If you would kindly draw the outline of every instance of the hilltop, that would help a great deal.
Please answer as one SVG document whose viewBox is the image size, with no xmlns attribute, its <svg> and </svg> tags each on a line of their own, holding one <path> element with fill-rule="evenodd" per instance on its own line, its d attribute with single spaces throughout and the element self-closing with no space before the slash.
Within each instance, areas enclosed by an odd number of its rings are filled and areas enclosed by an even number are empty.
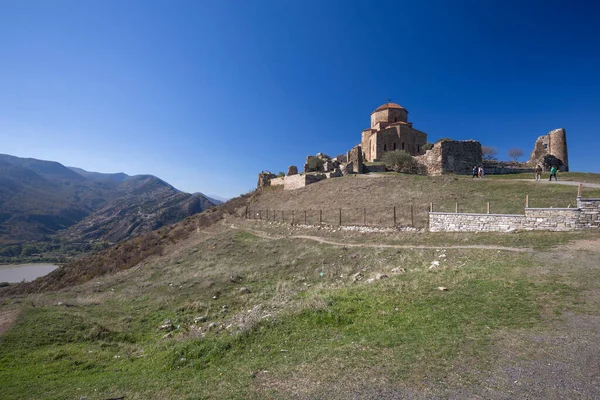
<svg viewBox="0 0 600 400">
<path fill-rule="evenodd" d="M 476 180 L 459 176 L 429 177 L 395 174 L 326 180 L 291 192 L 275 188 L 251 193 L 77 261 L 31 283 L 0 288 L 0 318 L 9 329 L 1 336 L 0 381 L 9 398 L 154 398 L 358 398 L 547 398 L 598 397 L 600 393 L 590 374 L 598 359 L 600 271 L 597 264 L 599 232 L 434 233 L 418 229 L 405 232 L 361 233 L 330 227 L 301 227 L 288 222 L 244 219 L 247 209 L 287 210 L 357 208 L 387 209 L 414 201 L 415 205 L 432 202 L 440 207 L 491 202 L 509 211 L 522 209 L 525 194 L 546 206 L 567 206 L 575 197 L 577 188 L 504 179 Z M 600 196 L 598 189 L 585 189 L 588 196 Z M 565 385 L 553 385 L 559 375 Z"/>
</svg>

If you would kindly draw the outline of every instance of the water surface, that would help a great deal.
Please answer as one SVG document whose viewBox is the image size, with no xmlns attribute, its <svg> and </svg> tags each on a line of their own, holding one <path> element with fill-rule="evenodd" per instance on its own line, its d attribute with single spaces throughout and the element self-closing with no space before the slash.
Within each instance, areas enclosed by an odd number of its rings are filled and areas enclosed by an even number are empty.
<svg viewBox="0 0 600 400">
<path fill-rule="evenodd" d="M 49 273 L 58 267 L 57 265 L 46 263 L 32 263 L 28 264 L 12 264 L 0 265 L 0 282 L 8 282 L 12 283 L 24 281 L 30 281 Z"/>
</svg>

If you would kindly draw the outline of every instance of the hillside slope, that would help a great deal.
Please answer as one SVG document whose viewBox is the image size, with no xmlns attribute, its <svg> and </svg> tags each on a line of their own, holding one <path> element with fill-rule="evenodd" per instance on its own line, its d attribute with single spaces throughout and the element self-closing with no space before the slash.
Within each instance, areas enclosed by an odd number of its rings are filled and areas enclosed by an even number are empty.
<svg viewBox="0 0 600 400">
<path fill-rule="evenodd" d="M 213 206 L 212 202 L 200 193 L 194 195 L 181 192 L 162 180 L 150 175 L 129 176 L 123 173 L 105 174 L 90 172 L 77 168 L 68 168 L 56 162 L 22 158 L 0 154 L 0 244 L 14 244 L 46 240 L 59 232 L 62 238 L 74 242 L 97 240 L 117 242 L 177 221 Z"/>
<path fill-rule="evenodd" d="M 11 326 L 1 335 L 0 376 L 7 399 L 38 398 L 88 398 L 175 399 L 204 398 L 259 399 L 272 398 L 333 399 L 529 398 L 534 399 L 599 398 L 600 390 L 594 376 L 600 357 L 599 232 L 430 233 L 421 231 L 370 234 L 243 219 L 246 204 L 259 204 L 280 195 L 290 202 L 306 188 L 296 192 L 266 192 L 247 195 L 174 224 L 129 240 L 59 269 L 31 283 L 0 288 L 0 323 L 4 315 Z M 337 193 L 330 192 L 325 200 L 333 202 Z M 503 189 L 521 191 L 519 183 Z"/>
</svg>

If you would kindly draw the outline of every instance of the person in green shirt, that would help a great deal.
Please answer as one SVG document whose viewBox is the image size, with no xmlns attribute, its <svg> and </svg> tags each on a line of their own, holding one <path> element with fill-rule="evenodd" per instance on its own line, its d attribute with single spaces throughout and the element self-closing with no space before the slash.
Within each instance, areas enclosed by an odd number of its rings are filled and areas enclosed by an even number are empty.
<svg viewBox="0 0 600 400">
<path fill-rule="evenodd" d="M 552 181 L 552 177 L 554 177 L 555 181 L 557 181 L 557 174 L 556 176 L 557 170 L 555 166 L 552 166 L 550 172 L 550 179 L 548 180 Z"/>
</svg>

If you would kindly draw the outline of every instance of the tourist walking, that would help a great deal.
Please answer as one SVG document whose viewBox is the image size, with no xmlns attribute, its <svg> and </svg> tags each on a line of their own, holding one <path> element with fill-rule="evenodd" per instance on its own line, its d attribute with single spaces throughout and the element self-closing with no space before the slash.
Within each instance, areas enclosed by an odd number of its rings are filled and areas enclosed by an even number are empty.
<svg viewBox="0 0 600 400">
<path fill-rule="evenodd" d="M 541 178 L 542 173 L 542 169 L 541 165 L 538 164 L 535 169 L 535 177 L 537 182 L 539 182 Z"/>
<path fill-rule="evenodd" d="M 557 181 L 557 177 L 556 172 L 557 174 L 557 168 L 554 166 L 553 165 L 550 171 L 550 179 L 548 180 L 552 181 L 552 177 L 554 177 L 555 181 Z"/>
<path fill-rule="evenodd" d="M 479 169 L 479 176 L 482 180 L 484 178 L 484 174 L 485 174 L 483 166 L 480 166 Z"/>
<path fill-rule="evenodd" d="M 472 170 L 472 178 L 474 178 L 478 176 L 478 167 L 475 165 Z"/>
</svg>

